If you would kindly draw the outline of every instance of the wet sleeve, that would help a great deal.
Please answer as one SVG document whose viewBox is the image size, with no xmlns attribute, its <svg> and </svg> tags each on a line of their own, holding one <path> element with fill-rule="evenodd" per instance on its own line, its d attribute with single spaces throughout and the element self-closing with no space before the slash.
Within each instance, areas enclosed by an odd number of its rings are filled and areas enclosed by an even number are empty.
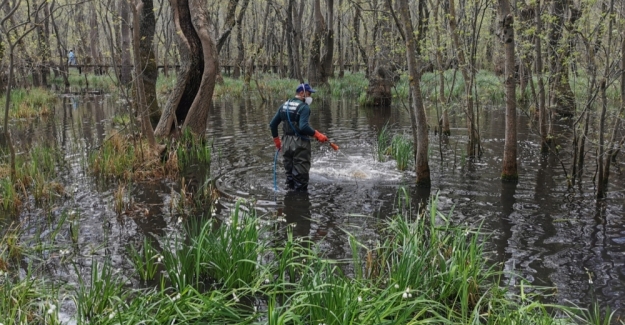
<svg viewBox="0 0 625 325">
<path fill-rule="evenodd" d="M 304 105 L 300 110 L 300 114 L 299 123 L 300 132 L 302 135 L 313 136 L 315 133 L 315 131 L 309 123 L 310 111 L 310 109 L 308 105 Z"/>
<path fill-rule="evenodd" d="M 271 130 L 272 137 L 274 138 L 278 136 L 278 127 L 282 120 L 281 119 L 280 114 L 280 110 L 279 108 L 277 112 L 271 121 L 269 125 Z"/>
</svg>

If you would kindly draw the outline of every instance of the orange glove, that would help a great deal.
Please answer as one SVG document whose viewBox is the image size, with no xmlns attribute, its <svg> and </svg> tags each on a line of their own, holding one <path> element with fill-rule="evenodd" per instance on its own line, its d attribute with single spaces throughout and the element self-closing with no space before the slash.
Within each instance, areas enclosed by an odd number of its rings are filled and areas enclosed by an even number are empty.
<svg viewBox="0 0 625 325">
<path fill-rule="evenodd" d="M 273 137 L 273 140 L 277 149 L 280 150 L 281 148 L 281 141 L 279 137 L 275 137 L 274 139 Z"/>
<path fill-rule="evenodd" d="M 314 138 L 316 139 L 320 142 L 327 142 L 328 140 L 327 136 L 321 133 L 316 130 L 315 129 Z"/>
</svg>

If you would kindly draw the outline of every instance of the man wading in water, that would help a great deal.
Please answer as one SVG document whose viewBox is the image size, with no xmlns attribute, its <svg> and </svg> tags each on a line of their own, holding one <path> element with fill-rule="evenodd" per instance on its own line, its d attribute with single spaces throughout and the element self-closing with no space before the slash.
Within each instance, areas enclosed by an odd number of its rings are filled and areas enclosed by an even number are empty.
<svg viewBox="0 0 625 325">
<path fill-rule="evenodd" d="M 322 143 L 328 141 L 328 138 L 323 134 L 312 128 L 309 123 L 310 110 L 309 106 L 312 102 L 311 94 L 316 91 L 308 84 L 302 84 L 297 87 L 295 97 L 287 101 L 280 107 L 270 123 L 271 132 L 275 145 L 278 150 L 282 149 L 284 166 L 286 175 L 286 184 L 289 189 L 293 189 L 297 191 L 307 191 L 309 179 L 309 172 L 311 165 L 311 150 L 310 135 Z M 284 146 L 282 146 L 282 142 L 278 135 L 278 125 L 283 122 L 283 136 Z"/>
</svg>

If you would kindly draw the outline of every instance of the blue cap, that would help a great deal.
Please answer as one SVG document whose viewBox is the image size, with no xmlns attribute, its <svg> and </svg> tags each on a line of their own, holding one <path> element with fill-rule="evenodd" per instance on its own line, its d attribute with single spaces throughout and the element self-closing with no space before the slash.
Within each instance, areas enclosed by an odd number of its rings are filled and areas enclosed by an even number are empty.
<svg viewBox="0 0 625 325">
<path fill-rule="evenodd" d="M 307 83 L 304 83 L 299 85 L 296 90 L 296 93 L 298 93 L 305 90 L 311 93 L 317 92 Z"/>
</svg>

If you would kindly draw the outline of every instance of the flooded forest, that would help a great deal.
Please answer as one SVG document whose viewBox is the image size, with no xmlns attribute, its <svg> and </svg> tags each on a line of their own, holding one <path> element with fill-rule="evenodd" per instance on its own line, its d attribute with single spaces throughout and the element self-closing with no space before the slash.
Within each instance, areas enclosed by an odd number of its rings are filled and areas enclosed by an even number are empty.
<svg viewBox="0 0 625 325">
<path fill-rule="evenodd" d="M 625 0 L 603 0 L 0 0 L 0 262 L 0 324 L 309 324 L 625 324 L 625 157 L 621 153 L 625 140 Z"/>
</svg>

